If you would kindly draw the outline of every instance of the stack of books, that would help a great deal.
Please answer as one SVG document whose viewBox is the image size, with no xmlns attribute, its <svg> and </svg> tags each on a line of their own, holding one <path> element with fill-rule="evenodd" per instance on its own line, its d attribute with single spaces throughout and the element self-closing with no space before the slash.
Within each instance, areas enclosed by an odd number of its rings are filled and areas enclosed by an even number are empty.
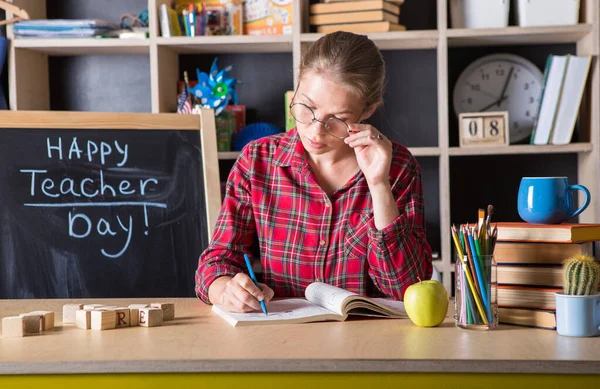
<svg viewBox="0 0 600 389">
<path fill-rule="evenodd" d="M 577 254 L 594 255 L 594 241 L 600 241 L 600 224 L 573 224 L 539 225 L 524 223 L 498 223 L 498 238 L 494 254 L 497 263 L 498 301 L 499 322 L 503 323 L 551 329 L 556 328 L 554 293 L 563 291 L 562 264 L 565 259 Z"/>
<path fill-rule="evenodd" d="M 356 33 L 399 31 L 406 30 L 405 26 L 399 24 L 400 7 L 404 0 L 374 0 L 358 1 L 336 0 L 321 0 L 321 3 L 310 5 L 310 25 L 316 27 L 316 33 L 329 33 L 337 31 L 344 31 Z"/>
</svg>

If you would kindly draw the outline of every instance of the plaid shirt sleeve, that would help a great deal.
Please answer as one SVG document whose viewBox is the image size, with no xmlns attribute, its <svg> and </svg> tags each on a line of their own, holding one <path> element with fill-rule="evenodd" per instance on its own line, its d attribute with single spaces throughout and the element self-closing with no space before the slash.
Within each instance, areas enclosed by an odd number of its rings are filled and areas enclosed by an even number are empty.
<svg viewBox="0 0 600 389">
<path fill-rule="evenodd" d="M 234 277 L 237 273 L 244 272 L 245 264 L 243 257 L 244 253 L 251 254 L 248 250 L 251 245 L 256 230 L 252 206 L 252 201 L 249 175 L 250 167 L 248 151 L 248 146 L 239 156 L 228 177 L 225 196 L 216 225 L 215 231 L 208 247 L 200 256 L 198 268 L 195 275 L 195 291 L 197 296 L 206 303 L 210 303 L 208 296 L 208 289 L 214 280 L 222 276 Z"/>
<path fill-rule="evenodd" d="M 426 239 L 424 212 L 420 167 L 413 156 L 404 167 L 392 186 L 392 192 L 395 197 L 400 214 L 396 220 L 381 230 L 376 229 L 373 218 L 369 222 L 369 250 L 368 255 L 369 275 L 379 290 L 387 296 L 396 300 L 402 300 L 406 288 L 414 283 L 418 282 L 418 277 L 422 280 L 430 279 L 432 272 L 432 260 L 431 249 Z M 392 166 L 392 172 L 397 169 Z"/>
</svg>

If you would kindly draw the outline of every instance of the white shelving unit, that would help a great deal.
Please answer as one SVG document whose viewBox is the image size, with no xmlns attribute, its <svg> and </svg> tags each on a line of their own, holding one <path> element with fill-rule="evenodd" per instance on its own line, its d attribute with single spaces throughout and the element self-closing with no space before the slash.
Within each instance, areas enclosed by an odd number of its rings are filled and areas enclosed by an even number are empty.
<svg viewBox="0 0 600 389">
<path fill-rule="evenodd" d="M 415 156 L 437 158 L 439 169 L 439 193 L 441 256 L 433 263 L 443 275 L 443 284 L 451 291 L 452 249 L 449 228 L 451 221 L 450 197 L 458 194 L 450 192 L 450 170 L 452 157 L 505 155 L 560 154 L 568 153 L 577 155 L 578 183 L 585 185 L 594 193 L 589 208 L 580 218 L 580 222 L 600 222 L 600 71 L 598 57 L 600 49 L 600 6 L 596 0 L 582 0 L 580 24 L 572 26 L 532 27 L 512 27 L 493 29 L 450 29 L 447 24 L 448 16 L 447 0 L 437 0 L 437 29 L 368 34 L 381 50 L 435 50 L 437 65 L 437 147 L 411 147 L 411 151 Z M 575 43 L 577 55 L 594 55 L 586 96 L 587 110 L 582 112 L 583 142 L 560 146 L 544 146 L 516 145 L 505 147 L 465 148 L 451 147 L 449 140 L 450 95 L 448 73 L 449 49 L 457 47 L 564 44 Z M 170 3 L 170 0 L 148 0 L 150 38 L 145 40 L 89 39 L 42 40 L 38 39 L 12 40 L 9 56 L 9 91 L 11 110 L 50 110 L 48 57 L 70 55 L 148 55 L 150 66 L 151 112 L 173 112 L 175 108 L 180 54 L 227 53 L 291 53 L 294 70 L 294 85 L 297 85 L 297 69 L 304 48 L 322 35 L 306 32 L 308 1 L 295 1 L 293 36 L 244 36 L 182 37 L 164 38 L 159 36 L 158 9 L 162 3 Z M 27 10 L 32 18 L 46 18 L 46 2 L 42 0 L 15 0 L 14 3 Z M 236 159 L 238 152 L 218 153 L 221 160 Z M 12 29 L 8 27 L 8 36 L 12 39 Z"/>
</svg>

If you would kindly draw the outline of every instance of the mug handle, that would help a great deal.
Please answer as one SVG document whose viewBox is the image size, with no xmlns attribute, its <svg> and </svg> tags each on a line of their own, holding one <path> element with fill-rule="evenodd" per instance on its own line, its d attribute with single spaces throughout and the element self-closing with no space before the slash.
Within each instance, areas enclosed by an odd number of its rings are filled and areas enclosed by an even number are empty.
<svg viewBox="0 0 600 389">
<path fill-rule="evenodd" d="M 569 215 L 568 219 L 570 219 L 578 215 L 582 212 L 587 208 L 589 204 L 591 199 L 591 195 L 588 189 L 584 186 L 582 185 L 577 184 L 573 185 L 569 185 L 568 190 L 572 191 L 579 190 L 583 191 L 585 195 L 585 199 L 584 204 L 575 211 L 570 215 Z"/>
</svg>

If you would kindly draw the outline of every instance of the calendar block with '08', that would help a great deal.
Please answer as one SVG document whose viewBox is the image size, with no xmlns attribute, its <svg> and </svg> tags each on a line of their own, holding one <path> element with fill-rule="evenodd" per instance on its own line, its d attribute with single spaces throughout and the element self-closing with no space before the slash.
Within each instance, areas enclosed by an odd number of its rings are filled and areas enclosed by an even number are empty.
<svg viewBox="0 0 600 389">
<path fill-rule="evenodd" d="M 480 146 L 509 146 L 508 112 L 504 111 L 502 112 L 486 112 L 464 113 L 459 114 L 459 143 L 460 147 Z"/>
</svg>

